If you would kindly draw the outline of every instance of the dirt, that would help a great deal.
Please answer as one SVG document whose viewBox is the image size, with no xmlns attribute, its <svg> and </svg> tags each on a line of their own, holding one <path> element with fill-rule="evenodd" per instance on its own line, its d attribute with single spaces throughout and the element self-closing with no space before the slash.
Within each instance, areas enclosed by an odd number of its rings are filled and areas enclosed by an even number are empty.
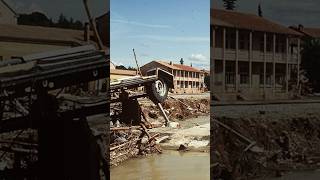
<svg viewBox="0 0 320 180">
<path fill-rule="evenodd" d="M 209 98 L 205 99 L 181 98 L 177 99 L 170 98 L 164 102 L 162 106 L 163 106 L 170 121 L 183 121 L 187 119 L 194 118 L 199 116 L 208 115 L 210 112 L 210 105 Z M 162 119 L 162 115 L 160 113 L 159 109 L 156 105 L 152 104 L 143 104 L 142 106 L 142 110 L 147 116 L 151 121 L 154 120 L 160 120 Z"/>
<path fill-rule="evenodd" d="M 216 179 L 251 179 L 263 176 L 282 176 L 285 172 L 300 169 L 315 169 L 320 168 L 320 106 L 315 106 L 319 104 L 308 105 L 303 105 L 288 104 L 284 105 L 239 106 L 220 107 L 216 107 L 215 119 L 224 124 L 233 130 L 228 129 L 211 120 L 211 147 L 212 151 L 211 156 L 211 175 Z M 256 143 L 251 149 L 249 143 L 240 136 L 243 136 Z M 236 135 L 232 130 L 240 133 L 240 135 Z M 229 112 L 229 114 L 221 112 Z"/>
</svg>

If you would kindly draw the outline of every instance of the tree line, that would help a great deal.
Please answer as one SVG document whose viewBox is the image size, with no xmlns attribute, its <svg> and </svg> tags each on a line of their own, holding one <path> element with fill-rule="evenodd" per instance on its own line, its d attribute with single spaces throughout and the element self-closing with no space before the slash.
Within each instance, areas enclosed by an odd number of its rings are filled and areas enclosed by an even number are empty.
<svg viewBox="0 0 320 180">
<path fill-rule="evenodd" d="M 33 12 L 30 14 L 20 14 L 17 21 L 19 25 L 26 25 L 37 26 L 54 27 L 61 28 L 74 29 L 81 30 L 84 28 L 84 24 L 82 22 L 78 20 L 74 20 L 72 17 L 68 18 L 63 14 L 61 13 L 57 21 L 55 23 L 50 17 L 50 19 L 44 14 L 40 12 Z"/>
</svg>

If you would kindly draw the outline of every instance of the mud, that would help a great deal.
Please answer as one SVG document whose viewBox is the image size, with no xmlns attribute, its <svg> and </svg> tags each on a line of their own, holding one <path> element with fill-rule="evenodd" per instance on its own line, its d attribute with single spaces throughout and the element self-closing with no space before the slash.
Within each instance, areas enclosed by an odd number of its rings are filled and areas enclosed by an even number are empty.
<svg viewBox="0 0 320 180">
<path fill-rule="evenodd" d="M 233 130 L 225 128 L 211 120 L 212 129 L 211 134 L 212 151 L 211 158 L 211 173 L 212 177 L 219 179 L 251 179 L 265 176 L 270 177 L 281 176 L 293 170 L 304 170 L 320 168 L 320 108 L 319 104 L 302 104 L 298 105 L 292 104 L 287 104 L 283 105 L 240 106 L 213 107 L 217 109 L 216 110 L 214 118 Z M 250 143 L 232 131 L 236 131 L 256 144 L 250 147 Z"/>
</svg>

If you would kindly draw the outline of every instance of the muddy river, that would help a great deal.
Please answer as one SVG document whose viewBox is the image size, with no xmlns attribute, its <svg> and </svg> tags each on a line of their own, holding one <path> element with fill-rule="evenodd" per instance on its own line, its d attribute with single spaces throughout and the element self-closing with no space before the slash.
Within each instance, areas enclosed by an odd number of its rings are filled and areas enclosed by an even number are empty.
<svg viewBox="0 0 320 180">
<path fill-rule="evenodd" d="M 165 151 L 160 155 L 154 155 L 146 157 L 132 159 L 125 162 L 119 166 L 111 168 L 111 180 L 163 180 L 177 180 L 181 179 L 186 180 L 196 180 L 194 179 L 203 180 L 210 180 L 210 174 L 209 170 L 210 166 L 210 153 L 191 152 L 183 153 L 175 151 Z"/>
</svg>

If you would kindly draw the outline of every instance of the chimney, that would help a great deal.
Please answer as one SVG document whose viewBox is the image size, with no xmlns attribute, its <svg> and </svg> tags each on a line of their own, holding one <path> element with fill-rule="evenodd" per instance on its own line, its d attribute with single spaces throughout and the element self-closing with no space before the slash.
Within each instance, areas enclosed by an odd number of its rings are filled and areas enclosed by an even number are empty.
<svg viewBox="0 0 320 180">
<path fill-rule="evenodd" d="M 183 65 L 184 63 L 184 61 L 182 57 L 180 60 L 180 64 Z"/>
<path fill-rule="evenodd" d="M 88 22 L 86 22 L 84 26 L 84 41 L 88 42 L 90 39 L 90 26 Z"/>
<path fill-rule="evenodd" d="M 173 65 L 172 61 L 170 61 L 169 64 L 172 65 Z"/>
<path fill-rule="evenodd" d="M 298 26 L 298 30 L 301 31 L 303 31 L 304 27 L 302 24 L 299 24 Z"/>
</svg>

